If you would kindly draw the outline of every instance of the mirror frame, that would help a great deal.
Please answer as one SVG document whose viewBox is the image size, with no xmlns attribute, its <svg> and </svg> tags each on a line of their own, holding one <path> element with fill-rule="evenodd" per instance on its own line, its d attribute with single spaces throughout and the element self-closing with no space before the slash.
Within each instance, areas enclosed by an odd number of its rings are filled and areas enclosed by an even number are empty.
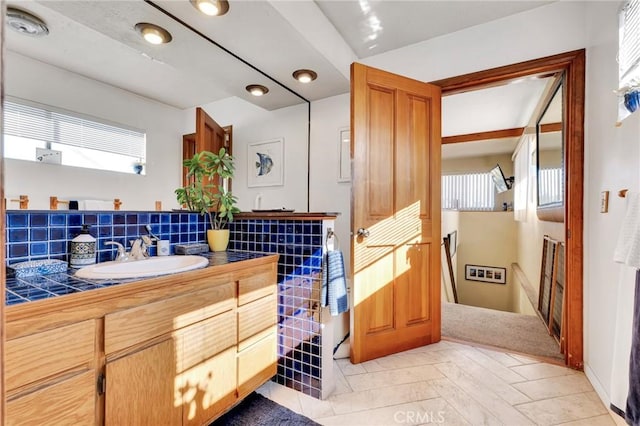
<svg viewBox="0 0 640 426">
<path fill-rule="evenodd" d="M 536 120 L 536 187 L 536 212 L 538 219 L 542 221 L 559 222 L 564 222 L 565 218 L 566 178 L 566 135 L 565 131 L 566 115 L 566 91 L 565 76 L 563 72 L 551 88 L 544 102 L 544 106 Z M 541 126 L 540 122 L 547 111 L 557 93 L 562 93 L 562 122 L 561 136 L 562 142 L 561 147 L 562 163 L 562 200 L 557 202 L 540 204 L 540 157 L 539 153 Z"/>
</svg>

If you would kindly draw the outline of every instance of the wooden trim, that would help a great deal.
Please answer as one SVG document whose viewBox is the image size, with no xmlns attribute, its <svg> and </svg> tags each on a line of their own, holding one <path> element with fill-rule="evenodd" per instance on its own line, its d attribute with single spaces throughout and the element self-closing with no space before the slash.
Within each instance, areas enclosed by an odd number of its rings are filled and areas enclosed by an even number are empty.
<svg viewBox="0 0 640 426">
<path fill-rule="evenodd" d="M 441 87 L 444 95 L 449 95 L 457 93 L 461 93 L 506 84 L 514 80 L 526 77 L 547 77 L 551 74 L 563 71 L 575 61 L 577 57 L 581 55 L 584 57 L 584 49 L 580 49 L 555 55 L 509 65 L 439 80 L 431 83 Z"/>
<path fill-rule="evenodd" d="M 489 140 L 516 137 L 520 137 L 525 131 L 527 127 L 516 128 L 490 131 L 442 137 L 442 144 L 447 144 Z M 562 123 L 550 123 L 541 125 L 541 133 L 553 132 L 562 130 Z"/>
<path fill-rule="evenodd" d="M 234 219 L 261 219 L 259 218 L 267 219 L 290 220 L 335 220 L 340 213 L 327 212 L 327 213 L 322 212 L 312 213 L 314 212 L 309 213 L 279 212 L 244 212 L 234 215 Z"/>
<path fill-rule="evenodd" d="M 442 144 L 460 143 L 465 142 L 480 141 L 494 139 L 498 139 L 516 137 L 520 137 L 523 133 L 525 129 L 523 126 L 519 128 L 515 128 L 474 133 L 452 136 L 442 137 Z"/>
<path fill-rule="evenodd" d="M 519 78 L 544 75 L 564 71 L 567 99 L 565 165 L 566 169 L 565 178 L 566 197 L 565 204 L 565 249 L 567 308 L 567 341 L 566 364 L 572 368 L 583 369 L 583 218 L 584 162 L 584 118 L 585 96 L 585 50 L 582 49 L 555 55 L 441 80 L 433 82 L 442 88 L 443 96 L 499 85 Z"/>
<path fill-rule="evenodd" d="M 556 122 L 558 123 L 553 123 L 541 124 L 540 127 L 540 131 L 543 133 L 562 131 L 563 127 L 563 126 L 561 122 Z"/>
</svg>

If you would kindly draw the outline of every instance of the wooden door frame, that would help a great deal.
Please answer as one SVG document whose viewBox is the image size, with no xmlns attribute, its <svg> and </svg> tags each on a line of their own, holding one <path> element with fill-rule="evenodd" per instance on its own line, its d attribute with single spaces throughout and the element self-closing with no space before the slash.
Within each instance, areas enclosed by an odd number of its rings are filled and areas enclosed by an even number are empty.
<svg viewBox="0 0 640 426">
<path fill-rule="evenodd" d="M 567 97 L 566 128 L 566 144 L 564 152 L 565 176 L 565 262 L 567 305 L 567 329 L 565 363 L 570 367 L 583 370 L 583 201 L 584 179 L 584 119 L 585 97 L 585 49 L 573 51 L 440 80 L 431 83 L 441 87 L 443 96 L 471 91 L 504 84 L 518 79 L 538 76 L 542 77 L 555 72 L 564 71 Z"/>
</svg>

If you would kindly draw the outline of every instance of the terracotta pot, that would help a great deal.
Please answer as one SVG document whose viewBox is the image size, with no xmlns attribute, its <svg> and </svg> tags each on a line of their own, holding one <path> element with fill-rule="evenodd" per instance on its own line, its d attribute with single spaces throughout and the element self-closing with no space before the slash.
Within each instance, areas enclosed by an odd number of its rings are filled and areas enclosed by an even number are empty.
<svg viewBox="0 0 640 426">
<path fill-rule="evenodd" d="M 209 247 L 211 251 L 216 252 L 226 251 L 229 241 L 230 233 L 228 229 L 220 230 L 213 230 L 209 229 L 211 230 L 207 230 L 207 239 Z"/>
</svg>

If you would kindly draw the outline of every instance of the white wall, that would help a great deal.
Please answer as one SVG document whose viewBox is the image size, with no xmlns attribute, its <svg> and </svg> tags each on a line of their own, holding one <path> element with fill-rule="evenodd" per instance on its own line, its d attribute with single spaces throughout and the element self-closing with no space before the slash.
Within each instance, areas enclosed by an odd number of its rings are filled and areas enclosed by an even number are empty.
<svg viewBox="0 0 640 426">
<path fill-rule="evenodd" d="M 20 194 L 27 194 L 30 200 L 29 207 L 33 209 L 49 209 L 49 196 L 56 196 L 61 199 L 106 199 L 121 198 L 123 210 L 155 210 L 155 200 L 162 201 L 164 210 L 177 207 L 173 190 L 181 184 L 181 129 L 182 111 L 117 88 L 11 52 L 6 50 L 4 86 L 7 95 L 13 96 L 82 113 L 145 130 L 147 134 L 147 158 L 146 175 L 127 174 L 15 160 L 4 159 L 5 193 L 8 200 Z M 7 208 L 18 209 L 17 204 L 8 202 Z"/>
<path fill-rule="evenodd" d="M 621 127 L 615 128 L 617 105 L 617 98 L 612 93 L 612 89 L 617 87 L 617 12 L 620 2 L 588 3 L 586 27 L 588 34 L 585 129 L 586 133 L 585 184 L 585 252 L 584 251 L 585 367 L 588 376 L 606 402 L 610 394 L 610 384 L 628 380 L 618 374 L 612 374 L 614 348 L 627 343 L 615 339 L 615 326 L 618 307 L 616 299 L 633 300 L 634 271 L 630 268 L 613 263 L 612 256 L 627 202 L 615 196 L 618 190 L 624 188 L 636 191 L 640 188 L 640 151 L 639 147 L 640 119 L 637 113 L 627 119 Z M 611 190 L 609 213 L 600 214 L 600 191 Z M 621 334 L 630 339 L 631 333 L 630 324 L 625 323 L 627 332 Z"/>
<path fill-rule="evenodd" d="M 516 259 L 516 227 L 513 218 L 513 212 L 459 212 L 457 261 L 458 293 L 459 303 L 474 306 L 505 311 L 513 311 L 512 300 L 513 274 L 510 266 Z M 495 284 L 469 280 L 465 279 L 465 264 L 499 267 L 506 268 L 506 284 Z"/>
<path fill-rule="evenodd" d="M 338 182 L 339 160 L 339 130 L 350 126 L 349 93 L 313 102 L 311 106 L 311 166 L 310 170 L 311 182 L 310 203 L 312 211 L 323 211 L 339 213 L 335 225 L 340 247 L 344 255 L 345 265 L 350 272 L 349 266 L 351 261 L 350 216 L 351 186 L 350 182 Z M 334 346 L 346 335 L 349 330 L 349 312 L 333 319 L 334 331 Z M 344 349 L 341 354 L 349 354 Z M 348 342 L 344 342 L 343 346 L 348 346 Z"/>
</svg>

